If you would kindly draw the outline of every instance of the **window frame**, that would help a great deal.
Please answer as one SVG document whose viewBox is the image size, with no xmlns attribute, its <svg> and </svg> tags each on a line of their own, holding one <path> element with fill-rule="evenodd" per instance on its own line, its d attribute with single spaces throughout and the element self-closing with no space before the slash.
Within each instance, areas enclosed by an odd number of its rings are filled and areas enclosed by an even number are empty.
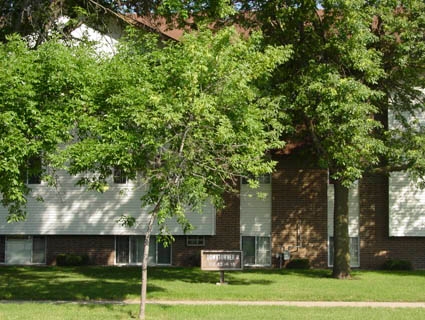
<svg viewBox="0 0 425 320">
<path fill-rule="evenodd" d="M 129 181 L 128 177 L 123 170 L 123 169 L 118 167 L 114 167 L 113 170 L 113 183 L 119 185 L 124 185 L 128 183 Z"/>
<path fill-rule="evenodd" d="M 145 236 L 129 235 L 116 235 L 115 238 L 115 262 L 114 260 L 115 265 L 138 265 L 136 266 L 142 265 L 142 262 L 132 262 L 132 241 L 137 237 L 141 237 L 145 238 Z M 162 243 L 156 241 L 156 235 L 151 236 L 150 242 L 150 246 L 154 243 L 155 244 L 154 257 L 154 261 L 153 266 L 172 266 L 172 245 L 168 246 L 170 259 L 169 263 L 159 263 L 158 249 L 158 245 L 162 245 Z M 117 244 L 120 238 L 125 238 L 123 237 L 127 237 L 127 250 L 128 254 L 127 258 L 127 262 L 118 262 L 117 259 L 119 256 L 118 248 Z M 151 246 L 149 252 L 149 258 L 151 256 L 152 250 Z M 144 240 L 140 243 L 144 244 Z M 148 266 L 149 264 L 149 259 L 148 257 Z"/>
<path fill-rule="evenodd" d="M 41 156 L 33 156 L 29 158 L 28 157 L 24 170 L 25 170 L 23 179 L 25 184 L 28 185 L 40 185 L 42 181 L 42 173 L 43 169 L 42 160 Z"/>
<path fill-rule="evenodd" d="M 6 235 L 3 237 L 4 241 L 4 253 L 3 262 L 0 262 L 0 264 L 9 265 L 14 265 L 14 263 L 8 263 L 8 240 L 23 240 L 31 241 L 31 247 L 29 259 L 28 263 L 21 264 L 24 265 L 45 265 L 47 261 L 47 237 L 42 235 Z M 43 257 L 42 262 L 34 262 L 34 256 L 35 252 L 34 247 L 34 238 L 42 238 L 44 243 L 42 247 L 43 253 Z"/>
<path fill-rule="evenodd" d="M 186 238 L 186 246 L 191 247 L 204 247 L 205 245 L 205 236 L 201 235 L 187 235 Z"/>
<path fill-rule="evenodd" d="M 359 268 L 360 266 L 360 238 L 359 236 L 355 236 L 353 237 L 349 237 L 350 239 L 349 247 L 350 251 L 350 267 L 353 268 Z M 333 255 L 333 236 L 328 236 L 328 267 L 333 267 L 334 256 Z M 353 253 L 353 242 L 355 238 L 357 243 L 355 251 Z M 353 262 L 354 253 L 357 253 L 356 262 L 354 265 Z"/>
<path fill-rule="evenodd" d="M 250 267 L 270 267 L 272 264 L 272 251 L 271 236 L 248 236 L 245 235 L 241 236 L 241 244 L 240 244 L 242 252 L 244 252 L 243 243 L 243 238 L 254 238 L 254 255 L 255 253 L 254 260 L 254 264 L 250 264 L 243 261 L 243 266 Z M 266 250 L 267 254 L 268 261 L 264 264 L 258 262 L 259 256 L 259 245 L 260 241 L 258 240 L 261 238 L 268 238 L 269 248 L 270 249 Z M 245 254 L 243 254 L 243 259 L 245 260 Z"/>
</svg>

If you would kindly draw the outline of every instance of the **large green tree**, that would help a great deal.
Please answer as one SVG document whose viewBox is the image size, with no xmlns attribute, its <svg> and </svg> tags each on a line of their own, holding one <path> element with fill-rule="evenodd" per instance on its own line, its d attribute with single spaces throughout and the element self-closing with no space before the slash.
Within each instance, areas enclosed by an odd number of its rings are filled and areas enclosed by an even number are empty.
<svg viewBox="0 0 425 320">
<path fill-rule="evenodd" d="M 294 50 L 292 59 L 280 67 L 272 79 L 275 95 L 283 95 L 282 110 L 292 117 L 293 127 L 298 129 L 286 138 L 301 140 L 310 146 L 322 167 L 328 168 L 335 187 L 334 220 L 334 259 L 333 276 L 337 278 L 350 278 L 350 263 L 348 225 L 348 191 L 353 182 L 368 172 L 388 172 L 392 170 L 410 169 L 423 177 L 423 129 L 410 127 L 409 121 L 403 121 L 404 112 L 423 111 L 424 105 L 423 92 L 418 88 L 424 88 L 425 28 L 425 6 L 423 1 L 395 1 L 333 0 L 327 1 L 299 0 L 276 1 L 244 1 L 241 7 L 256 12 L 250 22 L 263 29 L 268 44 L 292 45 Z M 395 113 L 405 128 L 397 133 L 386 126 L 388 112 Z"/>
<path fill-rule="evenodd" d="M 29 48 L 28 43 L 16 36 L 10 36 L 5 43 L 0 43 L 0 191 L 2 204 L 9 209 L 8 222 L 23 220 L 25 216 L 25 209 L 26 199 L 30 190 L 25 183 L 27 174 L 48 176 L 49 172 L 43 171 L 49 161 L 50 155 L 56 152 L 57 146 L 67 141 L 70 136 L 70 128 L 73 124 L 72 117 L 74 105 L 83 103 L 89 93 L 86 89 L 91 82 L 96 80 L 96 60 L 94 55 L 88 47 L 83 46 L 70 48 L 55 40 L 45 43 L 34 50 Z M 37 172 L 28 172 L 31 160 L 43 159 L 42 165 L 34 168 Z"/>
<path fill-rule="evenodd" d="M 80 182 L 100 191 L 107 190 L 108 177 L 113 174 L 113 168 L 118 168 L 131 179 L 135 179 L 146 186 L 141 197 L 141 207 L 150 207 L 150 219 L 146 229 L 143 262 L 140 319 L 144 318 L 147 281 L 147 267 L 150 236 L 155 223 L 159 224 L 162 236 L 169 237 L 164 222 L 174 216 L 186 232 L 191 226 L 184 213 L 188 209 L 199 209 L 208 200 L 219 206 L 224 192 L 232 192 L 239 175 L 257 175 L 272 171 L 274 163 L 267 158 L 268 150 L 281 147 L 280 134 L 283 129 L 275 103 L 263 95 L 258 86 L 266 86 L 268 77 L 276 65 L 287 60 L 290 50 L 276 47 L 268 47 L 262 52 L 261 37 L 255 36 L 246 41 L 232 29 L 226 29 L 213 35 L 208 30 L 184 36 L 179 43 L 158 43 L 156 36 L 131 33 L 128 41 L 123 43 L 118 54 L 103 64 L 100 71 L 102 80 L 93 89 L 94 94 L 91 104 L 83 104 L 73 112 L 80 115 L 76 120 L 74 143 L 68 145 L 58 159 L 66 163 L 68 171 L 72 174 L 91 172 L 96 173 L 94 179 L 82 179 Z M 121 221 L 130 224 L 134 221 L 134 217 L 123 216 Z"/>
</svg>

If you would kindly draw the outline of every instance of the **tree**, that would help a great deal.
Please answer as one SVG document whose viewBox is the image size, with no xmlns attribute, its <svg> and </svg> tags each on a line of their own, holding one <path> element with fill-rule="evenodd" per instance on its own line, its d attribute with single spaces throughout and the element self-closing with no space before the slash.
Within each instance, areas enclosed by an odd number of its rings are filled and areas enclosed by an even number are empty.
<svg viewBox="0 0 425 320">
<path fill-rule="evenodd" d="M 228 1 L 192 1 L 188 2 L 179 0 L 165 1 L 146 0 L 142 1 L 134 0 L 111 1 L 106 0 L 2 0 L 0 3 L 0 41 L 4 41 L 6 36 L 13 33 L 17 33 L 23 36 L 31 35 L 33 41 L 36 46 L 51 38 L 55 33 L 59 34 L 64 38 L 69 38 L 71 33 L 75 28 L 84 23 L 102 32 L 106 32 L 111 25 L 121 22 L 125 25 L 135 23 L 127 14 L 135 14 L 151 19 L 153 26 L 158 17 L 166 17 L 169 22 L 185 24 L 190 16 L 192 23 L 202 21 L 210 21 L 229 14 L 235 11 L 232 3 Z M 65 23 L 60 19 L 63 15 L 71 18 Z"/>
<path fill-rule="evenodd" d="M 389 131 L 386 118 L 389 111 L 394 112 L 402 119 L 404 111 L 423 110 L 423 92 L 417 88 L 424 88 L 424 42 L 425 26 L 423 1 L 365 1 L 361 0 L 329 1 L 273 1 L 243 1 L 242 8 L 256 11 L 255 18 L 251 23 L 261 26 L 268 44 L 293 45 L 294 51 L 292 59 L 279 67 L 272 79 L 275 94 L 283 96 L 282 110 L 292 117 L 292 126 L 299 129 L 288 139 L 300 139 L 310 145 L 312 152 L 318 157 L 320 166 L 329 169 L 335 187 L 334 222 L 334 258 L 333 277 L 350 278 L 348 223 L 348 190 L 353 182 L 369 172 L 411 169 L 423 177 L 423 130 L 412 130 L 408 121 L 401 121 L 406 127 L 402 134 Z"/>
<path fill-rule="evenodd" d="M 86 47 L 67 47 L 55 40 L 45 43 L 34 50 L 30 49 L 27 42 L 16 36 L 10 36 L 5 43 L 0 43 L 0 89 L 2 93 L 0 99 L 0 190 L 2 204 L 9 209 L 8 222 L 24 220 L 26 199 L 30 190 L 25 183 L 29 160 L 42 158 L 43 166 L 30 174 L 43 174 L 47 180 L 48 172 L 39 172 L 48 165 L 50 155 L 55 153 L 58 146 L 68 140 L 70 136 L 69 131 L 73 124 L 72 117 L 72 105 L 83 103 L 87 94 L 85 89 L 88 83 L 96 78 L 96 59 L 92 52 Z"/>
<path fill-rule="evenodd" d="M 144 319 L 147 282 L 147 266 L 150 236 L 155 222 L 159 224 L 163 241 L 170 237 L 164 223 L 169 217 L 176 217 L 185 232 L 192 228 L 184 213 L 189 208 L 199 209 L 209 199 L 219 207 L 224 192 L 231 192 L 239 175 L 257 175 L 272 171 L 274 163 L 266 157 L 268 150 L 281 147 L 279 113 L 274 103 L 262 95 L 256 85 L 263 85 L 275 66 L 287 60 L 290 50 L 276 47 L 268 47 L 261 51 L 261 39 L 258 35 L 244 41 L 232 28 L 213 34 L 208 30 L 184 36 L 180 43 L 158 43 L 156 36 L 131 33 L 129 40 L 122 45 L 117 55 L 104 62 L 100 72 L 102 81 L 93 88 L 93 101 L 74 110 L 77 115 L 74 141 L 59 156 L 58 162 L 67 163 L 68 172 L 75 174 L 89 171 L 96 174 L 94 179 L 82 179 L 81 183 L 100 191 L 107 190 L 107 177 L 112 174 L 112 168 L 117 167 L 131 179 L 137 179 L 145 185 L 145 191 L 141 198 L 141 206 L 150 208 L 150 220 L 146 229 L 143 260 L 140 319 Z M 134 217 L 124 216 L 121 221 L 132 224 Z"/>
</svg>

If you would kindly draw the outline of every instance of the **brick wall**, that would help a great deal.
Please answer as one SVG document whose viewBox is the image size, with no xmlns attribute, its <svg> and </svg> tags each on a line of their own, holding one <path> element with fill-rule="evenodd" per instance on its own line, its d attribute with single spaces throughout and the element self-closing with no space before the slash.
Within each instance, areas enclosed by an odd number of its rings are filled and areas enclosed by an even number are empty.
<svg viewBox="0 0 425 320">
<path fill-rule="evenodd" d="M 314 267 L 327 267 L 327 183 L 328 179 L 327 171 L 315 168 L 298 158 L 292 157 L 281 157 L 276 171 L 272 177 L 272 249 L 273 265 L 277 267 L 279 263 L 276 254 L 281 252 L 282 248 L 286 250 L 291 246 L 291 258 L 308 258 Z"/>
<path fill-rule="evenodd" d="M 361 247 L 360 252 L 360 262 L 361 268 L 379 268 L 387 258 L 411 260 L 415 268 L 421 269 L 425 269 L 425 237 L 389 237 L 389 221 L 388 216 L 389 212 L 388 199 L 388 178 L 383 176 L 370 176 L 363 179 L 360 185 L 360 243 Z"/>
<path fill-rule="evenodd" d="M 216 236 L 205 236 L 205 246 L 201 247 L 186 246 L 186 236 L 179 236 L 175 237 L 175 241 L 172 246 L 172 252 L 173 256 L 172 260 L 172 264 L 178 266 L 200 266 L 200 250 L 240 250 L 240 200 L 238 194 L 227 194 L 224 196 L 225 206 L 223 209 L 217 211 L 216 220 Z"/>
<path fill-rule="evenodd" d="M 90 259 L 90 264 L 105 265 L 113 265 L 115 258 L 115 249 L 114 236 L 47 236 L 47 247 L 46 258 L 47 264 L 56 264 L 56 255 L 64 253 L 82 255 L 88 255 Z"/>
</svg>

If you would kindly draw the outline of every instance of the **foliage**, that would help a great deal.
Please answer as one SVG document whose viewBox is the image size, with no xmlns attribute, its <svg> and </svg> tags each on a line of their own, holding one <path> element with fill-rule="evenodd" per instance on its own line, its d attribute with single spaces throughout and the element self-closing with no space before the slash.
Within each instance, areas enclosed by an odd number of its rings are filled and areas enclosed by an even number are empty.
<svg viewBox="0 0 425 320">
<path fill-rule="evenodd" d="M 93 99 L 89 105 L 82 105 L 74 111 L 77 116 L 73 142 L 64 147 L 57 160 L 57 164 L 63 164 L 70 174 L 93 173 L 92 178 L 82 178 L 79 183 L 101 192 L 106 190 L 113 168 L 117 168 L 128 177 L 139 182 L 141 186 L 141 206 L 149 208 L 150 214 L 145 233 L 144 255 L 142 265 L 142 294 L 140 318 L 144 318 L 145 295 L 147 282 L 147 269 L 150 236 L 154 222 L 158 223 L 162 240 L 165 244 L 172 236 L 167 230 L 165 222 L 174 216 L 186 234 L 192 227 L 185 214 L 187 208 L 199 212 L 206 201 L 212 201 L 217 207 L 221 206 L 224 192 L 232 191 L 241 175 L 258 175 L 271 172 L 274 165 L 266 156 L 268 150 L 281 147 L 280 134 L 283 127 L 278 120 L 279 112 L 271 101 L 263 96 L 256 84 L 263 83 L 277 64 L 287 60 L 290 50 L 282 47 L 268 47 L 261 51 L 261 38 L 257 35 L 245 41 L 234 29 L 226 29 L 214 35 L 208 30 L 184 36 L 179 43 L 159 43 L 155 36 L 131 32 L 127 42 L 122 44 L 118 54 L 103 63 L 99 70 L 101 82 L 92 88 Z M 120 220 L 127 224 L 141 223 L 123 215 Z"/>
<path fill-rule="evenodd" d="M 27 173 L 29 159 L 42 156 L 44 169 L 49 161 L 49 156 L 54 153 L 58 145 L 68 140 L 70 129 L 73 124 L 72 118 L 74 105 L 83 105 L 89 94 L 87 90 L 87 84 L 95 80 L 96 60 L 89 48 L 84 46 L 71 48 L 65 46 L 58 41 L 54 40 L 45 43 L 34 50 L 30 49 L 25 41 L 16 36 L 9 36 L 7 43 L 0 43 L 0 89 L 2 93 L 0 97 L 0 190 L 2 204 L 8 207 L 9 211 L 8 221 L 15 221 L 22 220 L 25 216 L 25 207 L 26 199 L 29 189 L 25 184 L 24 177 Z M 43 172 L 46 177 L 49 172 Z"/>
<path fill-rule="evenodd" d="M 279 115 L 272 105 L 254 85 L 268 76 L 276 64 L 288 58 L 289 49 L 267 48 L 263 54 L 260 50 L 260 38 L 255 37 L 245 42 L 232 28 L 213 35 L 208 31 L 185 36 L 180 43 L 171 43 L 159 46 L 155 36 L 134 34 L 122 46 L 119 53 L 101 67 L 102 81 L 91 91 L 95 94 L 92 105 L 83 105 L 78 114 L 75 142 L 67 147 L 62 160 L 69 159 L 68 171 L 72 174 L 90 171 L 97 173 L 94 180 L 82 179 L 81 183 L 99 191 L 104 191 L 113 167 L 118 167 L 131 179 L 139 179 L 145 186 L 142 206 L 159 206 L 158 224 L 162 225 L 170 216 L 176 216 L 186 232 L 191 227 L 184 214 L 186 207 L 199 208 L 209 198 L 218 205 L 224 191 L 229 190 L 239 175 L 253 174 L 258 175 L 272 170 L 274 163 L 265 158 L 266 151 L 282 146 L 279 136 L 283 126 L 277 120 Z"/>
<path fill-rule="evenodd" d="M 290 269 L 309 269 L 310 267 L 310 261 L 307 259 L 292 259 L 286 264 L 285 268 Z"/>
<path fill-rule="evenodd" d="M 280 1 L 271 0 L 267 1 L 242 1 L 241 9 L 257 11 L 253 23 L 262 29 L 268 44 L 292 45 L 294 52 L 291 60 L 280 67 L 273 78 L 275 96 L 283 95 L 281 107 L 289 116 L 294 129 L 286 139 L 302 141 L 317 157 L 321 166 L 328 169 L 335 184 L 335 201 L 348 202 L 346 189 L 368 172 L 388 172 L 394 170 L 410 170 L 419 178 L 425 176 L 424 149 L 424 127 L 416 121 L 410 121 L 410 116 L 424 110 L 424 92 L 419 89 L 424 88 L 425 54 L 425 4 L 422 0 L 406 1 L 392 1 L 334 0 Z M 335 255 L 334 271 L 339 267 L 339 261 L 345 261 L 343 268 L 348 275 L 348 205 L 335 206 L 335 218 L 342 228 L 335 227 Z M 387 116 L 394 113 L 401 126 L 395 130 L 388 126 Z"/>
<path fill-rule="evenodd" d="M 382 269 L 387 270 L 413 270 L 413 266 L 411 262 L 409 260 L 395 259 L 387 259 L 382 266 Z"/>
<path fill-rule="evenodd" d="M 231 1 L 190 1 L 170 0 L 164 1 L 146 0 L 142 1 L 134 0 L 111 1 L 107 0 L 40 0 L 36 1 L 18 0 L 2 0 L 0 4 L 0 41 L 4 41 L 7 35 L 18 32 L 21 36 L 30 36 L 35 46 L 39 45 L 54 35 L 59 35 L 63 38 L 72 38 L 70 34 L 74 29 L 83 23 L 103 32 L 108 31 L 112 25 L 131 23 L 128 14 L 136 14 L 151 20 L 155 25 L 155 21 L 163 21 L 165 16 L 170 23 L 177 24 L 182 24 L 215 20 L 218 17 L 223 18 L 235 12 L 235 7 Z M 61 18 L 65 16 L 70 19 L 65 23 Z"/>
</svg>

